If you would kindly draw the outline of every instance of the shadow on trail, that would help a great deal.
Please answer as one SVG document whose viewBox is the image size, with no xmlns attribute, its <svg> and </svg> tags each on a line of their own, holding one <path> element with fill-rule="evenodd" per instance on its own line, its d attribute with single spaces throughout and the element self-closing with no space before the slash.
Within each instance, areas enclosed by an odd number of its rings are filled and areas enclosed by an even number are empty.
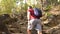
<svg viewBox="0 0 60 34">
<path fill-rule="evenodd" d="M 0 34 L 4 33 L 7 34 L 11 34 L 7 27 L 8 22 L 9 23 L 16 22 L 17 20 L 13 18 L 11 18 L 9 14 L 2 14 L 4 15 L 0 15 Z"/>
</svg>

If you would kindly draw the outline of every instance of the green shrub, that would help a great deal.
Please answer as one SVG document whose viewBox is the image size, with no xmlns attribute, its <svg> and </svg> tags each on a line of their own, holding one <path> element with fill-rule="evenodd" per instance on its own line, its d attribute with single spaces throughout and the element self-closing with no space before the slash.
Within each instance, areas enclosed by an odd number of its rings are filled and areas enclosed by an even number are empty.
<svg viewBox="0 0 60 34">
<path fill-rule="evenodd" d="M 45 12 L 45 15 L 46 13 L 48 17 L 52 15 L 53 14 L 48 13 L 50 12 Z"/>
<path fill-rule="evenodd" d="M 50 5 L 48 5 L 45 9 L 46 11 L 50 10 L 52 6 Z"/>
</svg>

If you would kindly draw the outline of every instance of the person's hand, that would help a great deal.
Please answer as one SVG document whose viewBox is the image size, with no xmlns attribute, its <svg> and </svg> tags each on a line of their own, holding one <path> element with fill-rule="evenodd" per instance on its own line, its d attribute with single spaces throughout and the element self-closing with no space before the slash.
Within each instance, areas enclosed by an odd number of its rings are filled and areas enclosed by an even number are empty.
<svg viewBox="0 0 60 34">
<path fill-rule="evenodd" d="M 30 19 L 27 20 L 30 21 Z"/>
</svg>

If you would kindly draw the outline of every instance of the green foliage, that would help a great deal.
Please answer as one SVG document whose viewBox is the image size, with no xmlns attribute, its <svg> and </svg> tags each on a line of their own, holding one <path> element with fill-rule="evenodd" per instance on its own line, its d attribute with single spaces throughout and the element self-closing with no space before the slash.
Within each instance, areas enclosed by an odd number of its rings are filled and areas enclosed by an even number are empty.
<svg viewBox="0 0 60 34">
<path fill-rule="evenodd" d="M 59 5 L 60 1 L 58 3 L 58 0 L 47 0 L 49 5 Z"/>
<path fill-rule="evenodd" d="M 42 8 L 42 4 L 39 4 L 42 2 L 40 0 L 36 0 L 37 2 L 37 4 L 32 4 L 31 1 L 32 0 L 28 0 L 28 3 L 25 3 L 24 5 L 23 0 L 2 0 L 0 3 L 0 14 L 9 13 L 11 13 L 12 8 L 16 8 L 16 11 L 19 11 L 17 12 L 22 11 L 27 11 L 27 7 L 29 6 L 29 2 L 32 7 L 33 5 L 33 9 L 34 7 L 41 8 Z M 57 4 L 57 1 L 58 0 L 47 0 L 49 5 L 48 6 L 47 5 L 45 9 L 46 11 L 50 10 L 53 4 Z M 16 1 L 22 2 L 21 3 L 19 6 L 16 6 Z M 60 2 L 58 2 L 59 5 L 60 3 Z M 51 4 L 52 4 L 52 5 L 51 6 Z"/>
<path fill-rule="evenodd" d="M 50 12 L 45 12 L 45 16 L 46 14 L 49 18 L 52 14 L 48 13 Z"/>
<path fill-rule="evenodd" d="M 28 4 L 26 3 L 24 7 L 24 10 L 27 11 Z"/>
<path fill-rule="evenodd" d="M 45 10 L 47 11 L 51 9 L 51 7 L 53 6 L 49 5 L 47 6 L 46 6 Z"/>
<path fill-rule="evenodd" d="M 14 6 L 14 2 L 15 4 L 16 0 L 2 0 L 0 4 L 0 7 L 2 7 L 0 13 L 1 11 L 1 14 L 7 13 L 11 13 L 11 10 Z"/>
</svg>

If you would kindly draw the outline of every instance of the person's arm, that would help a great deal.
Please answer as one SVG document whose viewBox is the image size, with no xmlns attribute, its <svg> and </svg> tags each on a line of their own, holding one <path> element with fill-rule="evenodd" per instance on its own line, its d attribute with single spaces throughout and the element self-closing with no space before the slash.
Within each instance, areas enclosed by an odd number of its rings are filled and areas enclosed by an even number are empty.
<svg viewBox="0 0 60 34">
<path fill-rule="evenodd" d="M 27 16 L 28 22 L 30 19 L 30 13 L 31 12 L 27 11 Z"/>
</svg>

